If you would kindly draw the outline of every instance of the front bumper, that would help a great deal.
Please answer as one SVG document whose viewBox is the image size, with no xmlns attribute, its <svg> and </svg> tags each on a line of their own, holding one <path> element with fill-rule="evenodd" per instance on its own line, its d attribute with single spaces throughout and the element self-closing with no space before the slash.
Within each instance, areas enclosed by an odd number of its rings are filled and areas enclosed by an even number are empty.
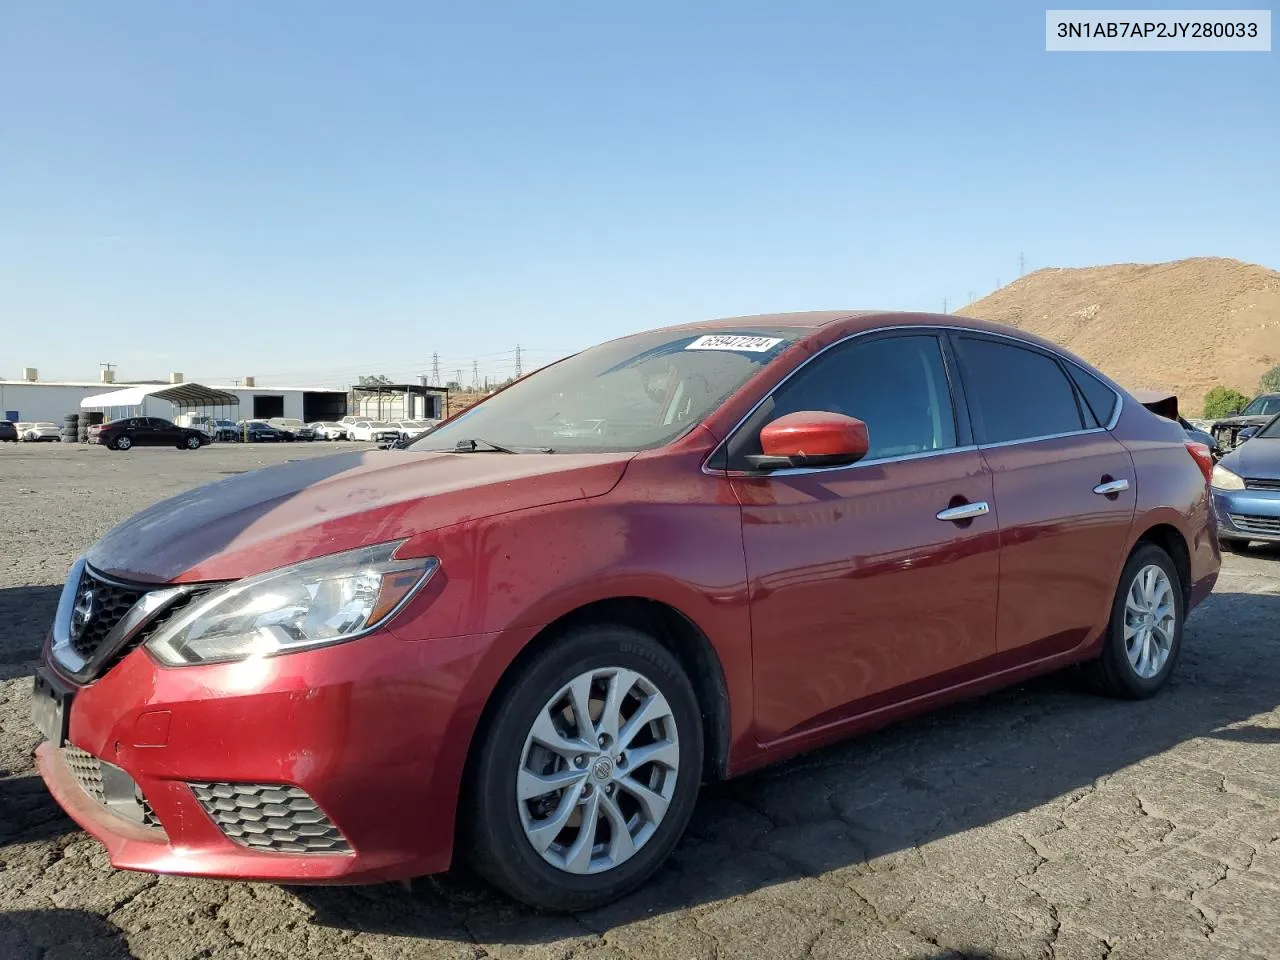
<svg viewBox="0 0 1280 960">
<path fill-rule="evenodd" d="M 460 710 L 457 697 L 488 638 L 464 637 L 422 642 L 403 641 L 387 630 L 347 644 L 263 660 L 180 668 L 159 667 L 142 649 L 135 649 L 97 681 L 75 688 L 69 711 L 68 744 L 124 771 L 136 783 L 158 826 L 144 826 L 119 815 L 88 792 L 67 764 L 63 751 L 46 741 L 37 750 L 37 765 L 53 796 L 76 822 L 105 845 L 113 866 L 156 873 L 307 884 L 380 882 L 442 871 L 450 865 L 459 783 L 477 708 Z M 218 798 L 245 791 L 238 785 L 256 785 L 257 794 L 289 790 L 334 828 L 335 848 L 303 852 L 249 846 L 234 826 L 220 825 Z"/>
<path fill-rule="evenodd" d="M 1280 491 L 1246 490 L 1226 491 L 1214 489 L 1212 493 L 1213 505 L 1218 522 L 1220 539 L 1248 541 L 1280 542 Z"/>
</svg>

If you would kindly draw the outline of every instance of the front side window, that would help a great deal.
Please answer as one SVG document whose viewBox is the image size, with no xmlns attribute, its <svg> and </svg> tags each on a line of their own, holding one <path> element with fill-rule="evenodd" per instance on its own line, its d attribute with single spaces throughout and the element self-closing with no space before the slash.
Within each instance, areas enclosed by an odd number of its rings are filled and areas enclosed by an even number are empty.
<svg viewBox="0 0 1280 960">
<path fill-rule="evenodd" d="M 856 341 L 829 350 L 799 370 L 766 400 L 736 434 L 730 446 L 729 459 L 732 469 L 750 469 L 745 457 L 761 453 L 759 431 L 777 417 L 802 411 L 833 412 L 861 419 L 868 427 L 869 447 L 865 460 L 924 454 L 957 446 L 956 421 L 940 341 L 934 335 L 908 335 Z"/>
<path fill-rule="evenodd" d="M 414 450 L 492 449 L 493 444 L 518 452 L 549 450 L 557 452 L 621 452 L 653 449 L 675 440 L 716 410 L 729 396 L 806 331 L 793 328 L 743 328 L 721 332 L 655 331 L 625 338 L 593 347 L 533 374 L 418 438 L 410 447 Z"/>
<path fill-rule="evenodd" d="M 1259 397 L 1253 401 L 1242 411 L 1242 415 L 1253 416 L 1273 416 L 1280 412 L 1280 397 Z"/>
<path fill-rule="evenodd" d="M 1084 426 L 1074 387 L 1057 361 L 1046 354 L 1004 342 L 961 336 L 955 340 L 977 441 L 987 444 L 1031 439 L 1081 431 Z"/>
</svg>

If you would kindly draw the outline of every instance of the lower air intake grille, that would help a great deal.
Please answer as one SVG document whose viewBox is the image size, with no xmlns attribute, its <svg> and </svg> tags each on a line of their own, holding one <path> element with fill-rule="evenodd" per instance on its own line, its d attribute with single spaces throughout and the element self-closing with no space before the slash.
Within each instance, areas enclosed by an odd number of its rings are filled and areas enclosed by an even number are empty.
<svg viewBox="0 0 1280 960">
<path fill-rule="evenodd" d="M 73 746 L 62 747 L 63 758 L 69 770 L 84 790 L 99 803 L 106 805 L 100 760 L 88 753 Z"/>
<path fill-rule="evenodd" d="M 1230 518 L 1233 524 L 1242 531 L 1272 536 L 1280 534 L 1280 517 L 1272 517 L 1230 514 Z"/>
<path fill-rule="evenodd" d="M 269 784 L 194 783 L 188 784 L 205 811 L 233 842 L 251 848 L 286 853 L 314 853 L 343 854 L 352 852 L 347 841 L 306 792 L 295 786 Z"/>
</svg>

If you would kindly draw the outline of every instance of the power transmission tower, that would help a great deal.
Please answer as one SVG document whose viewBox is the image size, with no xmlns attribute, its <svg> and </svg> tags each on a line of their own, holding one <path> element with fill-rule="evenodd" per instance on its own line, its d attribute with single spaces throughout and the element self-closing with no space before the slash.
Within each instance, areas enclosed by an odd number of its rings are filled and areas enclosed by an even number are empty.
<svg viewBox="0 0 1280 960">
<path fill-rule="evenodd" d="M 473 379 L 472 381 L 473 389 L 479 389 L 480 383 L 480 378 L 478 368 L 478 360 L 473 360 Z"/>
<path fill-rule="evenodd" d="M 1020 253 L 1019 258 L 1019 277 L 1025 273 L 1025 258 L 1023 253 Z"/>
<path fill-rule="evenodd" d="M 942 311 L 944 314 L 948 312 L 948 299 L 944 296 L 942 303 Z"/>
<path fill-rule="evenodd" d="M 522 359 L 521 346 L 517 343 L 515 357 L 515 376 L 517 379 L 521 377 L 522 373 Z"/>
<path fill-rule="evenodd" d="M 439 357 L 438 352 L 433 352 L 432 369 L 432 384 L 436 386 L 440 386 L 440 374 Z"/>
<path fill-rule="evenodd" d="M 976 292 L 970 291 L 967 295 L 969 304 L 973 303 L 976 297 Z"/>
<path fill-rule="evenodd" d="M 456 371 L 456 379 L 455 381 L 461 390 L 462 384 L 462 379 L 463 371 L 460 367 Z"/>
</svg>

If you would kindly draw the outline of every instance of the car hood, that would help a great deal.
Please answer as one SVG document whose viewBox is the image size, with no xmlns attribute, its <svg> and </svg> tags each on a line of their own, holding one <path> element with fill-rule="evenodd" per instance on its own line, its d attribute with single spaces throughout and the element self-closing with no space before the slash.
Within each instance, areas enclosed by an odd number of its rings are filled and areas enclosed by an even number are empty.
<svg viewBox="0 0 1280 960">
<path fill-rule="evenodd" d="M 1239 426 L 1262 425 L 1269 421 L 1273 415 L 1260 415 L 1254 416 L 1250 416 L 1237 416 L 1225 418 L 1215 421 L 1214 427 L 1225 426 Z"/>
<path fill-rule="evenodd" d="M 1264 438 L 1251 438 L 1221 460 L 1223 466 L 1240 476 L 1259 479 L 1280 479 L 1280 439 Z"/>
<path fill-rule="evenodd" d="M 144 582 L 182 582 L 235 579 L 325 554 L 420 534 L 468 521 L 533 507 L 603 495 L 616 486 L 633 454 L 524 454 L 425 452 L 401 451 L 357 452 L 297 460 L 223 479 L 151 506 L 113 528 L 86 555 L 90 565 L 109 576 Z"/>
</svg>

